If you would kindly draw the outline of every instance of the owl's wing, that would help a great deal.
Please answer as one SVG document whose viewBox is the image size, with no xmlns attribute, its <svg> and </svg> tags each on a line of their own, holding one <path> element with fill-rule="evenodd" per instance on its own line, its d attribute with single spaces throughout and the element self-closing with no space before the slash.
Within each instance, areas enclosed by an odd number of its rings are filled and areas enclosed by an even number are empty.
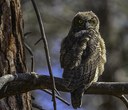
<svg viewBox="0 0 128 110">
<path fill-rule="evenodd" d="M 93 34 L 91 39 L 90 40 L 87 44 L 87 48 L 84 51 L 82 56 L 82 60 L 81 63 L 85 65 L 81 65 L 81 67 L 79 67 L 78 71 L 74 72 L 75 76 L 74 74 L 75 77 L 81 76 L 80 78 L 76 78 L 77 80 L 77 81 L 75 80 L 72 84 L 77 87 L 81 85 L 84 84 L 86 84 L 85 88 L 88 88 L 92 82 L 94 82 L 98 80 L 99 75 L 102 75 L 98 72 L 100 72 L 102 68 L 101 67 L 102 64 L 104 66 L 103 62 L 101 65 L 101 49 L 99 39 L 98 41 L 97 36 L 96 38 L 94 34 Z M 89 47 L 89 52 L 88 50 Z M 83 72 L 84 70 L 84 74 Z M 76 86 L 77 84 L 78 86 Z"/>
<path fill-rule="evenodd" d="M 60 53 L 60 57 L 61 67 L 67 69 L 73 69 L 75 67 L 79 66 L 79 65 L 81 62 L 83 51 L 86 49 L 87 43 L 89 39 L 90 38 L 85 35 L 83 37 L 83 35 L 81 36 L 73 37 L 73 39 L 69 39 L 67 36 L 63 41 L 61 47 Z"/>
</svg>

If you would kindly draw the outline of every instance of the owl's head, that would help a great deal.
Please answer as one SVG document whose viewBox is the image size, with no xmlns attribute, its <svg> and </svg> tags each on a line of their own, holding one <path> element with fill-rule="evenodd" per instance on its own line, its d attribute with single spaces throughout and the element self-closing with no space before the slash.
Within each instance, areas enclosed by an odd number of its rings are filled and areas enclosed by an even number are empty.
<svg viewBox="0 0 128 110">
<path fill-rule="evenodd" d="M 99 20 L 97 16 L 91 11 L 86 11 L 88 12 L 78 12 L 75 16 L 72 22 L 72 28 L 73 30 L 79 32 L 77 31 L 83 30 L 92 29 L 99 30 Z"/>
</svg>

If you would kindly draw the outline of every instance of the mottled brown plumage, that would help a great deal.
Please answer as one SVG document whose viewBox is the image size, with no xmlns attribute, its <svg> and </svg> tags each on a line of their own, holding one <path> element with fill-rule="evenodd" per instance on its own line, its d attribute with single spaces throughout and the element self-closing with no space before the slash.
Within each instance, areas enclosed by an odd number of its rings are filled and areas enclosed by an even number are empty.
<svg viewBox="0 0 128 110">
<path fill-rule="evenodd" d="M 103 73 L 104 69 L 104 65 L 106 61 L 106 51 L 104 41 L 101 37 L 99 31 L 99 20 L 97 16 L 91 11 L 87 11 L 89 12 L 80 12 L 76 14 L 72 22 L 72 25 L 68 35 L 67 36 L 62 42 L 61 47 L 60 53 L 60 57 L 61 67 L 64 69 L 63 73 L 63 77 L 64 79 L 67 83 L 66 87 L 72 87 L 73 91 L 71 93 L 71 97 L 72 105 L 75 109 L 80 107 L 82 102 L 82 96 L 85 90 L 90 86 L 92 82 L 96 82 L 97 81 L 99 76 Z"/>
</svg>

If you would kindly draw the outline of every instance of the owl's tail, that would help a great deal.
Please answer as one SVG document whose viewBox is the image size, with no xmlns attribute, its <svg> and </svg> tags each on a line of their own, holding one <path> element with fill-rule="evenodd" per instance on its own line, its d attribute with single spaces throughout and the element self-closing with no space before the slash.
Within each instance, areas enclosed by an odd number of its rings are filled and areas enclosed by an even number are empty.
<svg viewBox="0 0 128 110">
<path fill-rule="evenodd" d="M 71 99 L 72 105 L 74 109 L 80 108 L 82 104 L 82 97 L 84 93 L 83 89 L 78 89 L 72 92 L 71 93 Z"/>
</svg>

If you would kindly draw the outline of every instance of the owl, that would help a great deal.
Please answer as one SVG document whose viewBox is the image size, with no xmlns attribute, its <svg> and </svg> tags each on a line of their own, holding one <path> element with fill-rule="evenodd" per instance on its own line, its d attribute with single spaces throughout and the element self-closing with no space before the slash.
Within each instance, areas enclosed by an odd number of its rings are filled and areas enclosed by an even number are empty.
<svg viewBox="0 0 128 110">
<path fill-rule="evenodd" d="M 64 38 L 61 44 L 60 55 L 60 60 L 61 66 L 63 69 L 63 79 L 65 80 L 67 89 L 68 88 L 71 88 L 71 99 L 72 105 L 74 109 L 80 108 L 82 103 L 82 97 L 85 91 L 89 88 L 92 83 L 97 81 L 99 76 L 102 75 L 102 74 L 104 70 L 104 65 L 106 62 L 106 50 L 104 41 L 101 36 L 99 30 L 99 20 L 97 16 L 91 11 L 86 11 L 88 12 L 78 12 L 75 16 L 72 21 L 72 24 L 69 32 L 67 36 L 67 37 Z"/>
</svg>

